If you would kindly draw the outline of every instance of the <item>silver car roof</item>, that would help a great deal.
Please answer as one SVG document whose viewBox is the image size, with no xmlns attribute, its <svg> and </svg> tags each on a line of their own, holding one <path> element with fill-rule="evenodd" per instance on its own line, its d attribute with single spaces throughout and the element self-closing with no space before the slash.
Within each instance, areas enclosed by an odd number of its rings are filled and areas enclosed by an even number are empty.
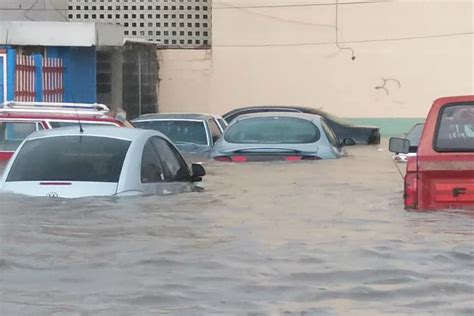
<svg viewBox="0 0 474 316">
<path fill-rule="evenodd" d="M 321 116 L 313 114 L 302 113 L 296 112 L 262 112 L 260 113 L 253 113 L 241 115 L 237 117 L 234 121 L 238 121 L 251 118 L 262 117 L 290 117 L 303 119 L 311 121 L 319 121 L 321 118 Z"/>
</svg>

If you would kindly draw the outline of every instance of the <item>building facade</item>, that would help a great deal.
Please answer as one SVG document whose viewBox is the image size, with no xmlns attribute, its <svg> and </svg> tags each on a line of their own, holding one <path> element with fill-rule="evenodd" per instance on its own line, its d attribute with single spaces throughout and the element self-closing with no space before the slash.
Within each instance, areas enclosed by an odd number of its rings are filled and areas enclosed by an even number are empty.
<svg viewBox="0 0 474 316">
<path fill-rule="evenodd" d="M 62 22 L 10 21 L 2 21 L 0 25 L 0 80 L 2 84 L 0 95 L 0 102 L 15 100 L 19 101 L 40 102 L 97 102 L 97 97 L 97 77 L 96 66 L 97 50 L 102 47 L 123 46 L 122 28 L 117 26 Z"/>
<path fill-rule="evenodd" d="M 201 111 L 222 114 L 236 107 L 263 104 L 283 105 L 287 104 L 320 107 L 342 117 L 370 119 L 424 118 L 434 98 L 446 95 L 474 94 L 474 3 L 470 1 L 389 1 L 371 2 L 339 1 L 338 19 L 339 43 L 336 45 L 336 7 L 332 1 L 311 1 L 314 5 L 299 5 L 290 1 L 241 0 L 232 2 L 232 7 L 221 2 L 213 4 L 213 50 L 200 51 L 164 50 L 160 52 L 160 106 L 163 111 Z"/>
<path fill-rule="evenodd" d="M 95 0 L 68 0 L 68 9 L 67 18 L 71 21 L 111 23 L 122 25 L 124 29 L 124 36 L 129 39 L 142 40 L 153 43 L 160 47 L 173 48 L 208 48 L 212 45 L 211 23 L 212 19 L 211 8 L 211 0 L 115 0 L 111 1 Z"/>
</svg>

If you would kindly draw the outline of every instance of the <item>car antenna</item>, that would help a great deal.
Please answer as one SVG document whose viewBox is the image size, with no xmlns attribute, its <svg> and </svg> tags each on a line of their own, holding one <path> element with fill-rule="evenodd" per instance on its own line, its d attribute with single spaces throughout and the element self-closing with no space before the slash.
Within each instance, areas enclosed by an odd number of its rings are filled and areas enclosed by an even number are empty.
<svg viewBox="0 0 474 316">
<path fill-rule="evenodd" d="M 79 127 L 79 132 L 82 134 L 84 131 L 80 118 L 79 113 L 78 115 L 77 107 L 75 107 L 75 110 L 78 121 Z"/>
<path fill-rule="evenodd" d="M 84 131 L 80 118 L 79 114 L 77 110 L 77 108 L 78 107 L 74 106 L 75 111 L 78 122 L 79 128 L 79 132 L 82 134 Z M 72 100 L 74 104 L 74 98 L 72 95 Z"/>
</svg>

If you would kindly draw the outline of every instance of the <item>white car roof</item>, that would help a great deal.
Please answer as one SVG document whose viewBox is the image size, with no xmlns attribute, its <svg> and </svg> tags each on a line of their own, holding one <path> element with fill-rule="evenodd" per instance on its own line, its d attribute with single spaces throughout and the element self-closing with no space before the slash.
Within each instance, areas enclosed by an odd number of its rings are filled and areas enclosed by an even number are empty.
<svg viewBox="0 0 474 316">
<path fill-rule="evenodd" d="M 152 130 L 147 130 L 136 128 L 121 128 L 105 126 L 83 126 L 83 131 L 81 134 L 79 126 L 50 129 L 38 131 L 31 134 L 26 138 L 26 141 L 34 139 L 52 137 L 77 135 L 102 137 L 117 138 L 132 141 L 139 138 L 153 136 L 153 135 L 160 136 L 168 140 L 168 138 L 160 132 Z"/>
</svg>

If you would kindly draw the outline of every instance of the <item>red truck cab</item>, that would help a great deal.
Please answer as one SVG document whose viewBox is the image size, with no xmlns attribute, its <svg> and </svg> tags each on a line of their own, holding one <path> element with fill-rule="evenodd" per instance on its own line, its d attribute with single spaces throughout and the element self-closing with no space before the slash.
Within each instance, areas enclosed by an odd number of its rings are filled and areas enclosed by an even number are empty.
<svg viewBox="0 0 474 316">
<path fill-rule="evenodd" d="M 435 100 L 426 119 L 416 156 L 408 159 L 404 183 L 404 199 L 405 209 L 429 210 L 446 209 L 474 209 L 474 95 L 467 96 L 446 97 Z M 408 151 L 409 141 L 405 139 L 391 138 L 389 147 L 392 152 L 403 152 Z"/>
<path fill-rule="evenodd" d="M 84 128 L 92 125 L 96 126 L 98 125 L 124 127 L 125 126 L 132 127 L 131 124 L 124 120 L 120 120 L 109 115 L 109 109 L 106 105 L 97 104 L 61 103 L 23 102 L 8 102 L 4 104 L 0 104 L 0 162 L 4 161 L 8 161 L 22 141 L 31 133 L 39 130 L 56 128 L 60 127 L 79 126 L 79 121 Z"/>
</svg>

